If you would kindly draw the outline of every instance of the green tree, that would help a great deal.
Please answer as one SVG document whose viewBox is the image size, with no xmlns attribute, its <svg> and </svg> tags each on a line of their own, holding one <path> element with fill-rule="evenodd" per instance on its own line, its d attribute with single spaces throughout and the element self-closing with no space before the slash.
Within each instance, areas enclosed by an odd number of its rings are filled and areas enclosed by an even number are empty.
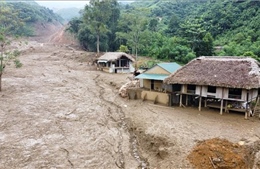
<svg viewBox="0 0 260 169">
<path fill-rule="evenodd" d="M 173 35 L 177 35 L 179 31 L 180 25 L 180 20 L 176 15 L 172 15 L 168 23 L 167 27 L 168 27 L 166 31 L 167 34 Z"/>
<path fill-rule="evenodd" d="M 158 23 L 159 23 L 157 18 L 152 18 L 154 19 L 151 19 L 148 26 L 149 30 L 153 31 L 153 32 L 157 31 L 157 29 Z"/>
<path fill-rule="evenodd" d="M 90 32 L 95 35 L 96 39 L 96 47 L 98 55 L 100 51 L 99 49 L 100 45 L 100 39 L 101 35 L 107 33 L 109 30 L 107 26 L 107 22 L 109 21 L 110 17 L 112 14 L 112 12 L 109 7 L 112 0 L 90 0 L 89 5 L 85 5 L 83 20 L 86 25 L 87 25 Z"/>
<path fill-rule="evenodd" d="M 126 30 L 123 32 L 117 32 L 117 39 L 125 39 L 127 42 L 128 46 L 130 46 L 133 54 L 134 52 L 137 58 L 138 52 L 139 47 L 140 49 L 140 39 L 142 34 L 146 28 L 147 22 L 147 18 L 143 16 L 140 9 L 134 13 L 126 13 L 122 15 L 120 19 L 123 20 L 127 20 L 128 24 Z"/>
<path fill-rule="evenodd" d="M 96 37 L 92 34 L 87 25 L 81 25 L 78 33 L 78 39 L 80 43 L 80 44 L 85 50 L 94 51 L 96 50 Z"/>
<path fill-rule="evenodd" d="M 108 49 L 111 51 L 115 51 L 120 45 L 116 40 L 116 35 L 118 23 L 120 15 L 120 7 L 118 2 L 116 1 L 118 0 L 112 0 L 109 5 L 109 9 L 112 12 L 110 18 L 107 23 L 107 25 L 110 31 L 107 32 L 107 41 Z"/>
<path fill-rule="evenodd" d="M 16 35 L 19 30 L 23 25 L 24 27 L 24 23 L 18 16 L 19 14 L 15 9 L 8 6 L 7 3 L 0 2 L 0 27 L 2 35 L 2 36 L 15 35 Z"/>
<path fill-rule="evenodd" d="M 257 60 L 258 61 L 260 61 L 260 57 L 257 57 L 252 51 L 248 51 L 244 53 L 243 56 L 248 56 L 253 58 Z"/>
<path fill-rule="evenodd" d="M 122 52 L 128 53 L 129 51 L 128 47 L 124 45 L 120 45 L 119 51 Z"/>
<path fill-rule="evenodd" d="M 234 42 L 232 42 L 227 45 L 225 45 L 223 51 L 220 52 L 222 52 L 221 55 L 232 56 L 238 56 L 239 55 L 238 52 L 239 54 L 239 49 L 238 45 Z"/>
<path fill-rule="evenodd" d="M 81 19 L 77 18 L 72 18 L 68 23 L 69 26 L 68 27 L 66 30 L 66 31 L 70 31 L 69 32 L 74 34 L 78 34 L 80 27 L 81 24 L 83 23 Z"/>
<path fill-rule="evenodd" d="M 191 18 L 184 23 L 180 25 L 182 31 L 184 35 L 190 44 L 193 52 L 195 52 L 197 57 L 199 57 L 201 54 L 201 50 L 203 46 L 203 40 L 202 40 L 204 36 L 206 31 L 203 24 L 202 18 Z"/>
<path fill-rule="evenodd" d="M 256 56 L 253 52 L 249 51 L 246 52 L 242 55 L 245 56 L 256 57 Z"/>
<path fill-rule="evenodd" d="M 208 31 L 204 37 L 203 36 L 202 43 L 202 47 L 200 51 L 200 54 L 198 55 L 203 56 L 212 56 L 214 53 L 214 49 L 213 42 L 214 40 L 212 36 Z"/>
</svg>

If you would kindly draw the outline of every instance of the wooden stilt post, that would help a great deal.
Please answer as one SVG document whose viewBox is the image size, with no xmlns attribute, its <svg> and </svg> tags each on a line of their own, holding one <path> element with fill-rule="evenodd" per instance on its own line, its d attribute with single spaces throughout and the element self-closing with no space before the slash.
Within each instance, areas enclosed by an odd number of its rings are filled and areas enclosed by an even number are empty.
<svg viewBox="0 0 260 169">
<path fill-rule="evenodd" d="M 221 104 L 220 111 L 220 115 L 224 114 L 223 113 L 223 99 L 221 99 Z"/>
<path fill-rule="evenodd" d="M 202 97 L 202 86 L 200 86 L 200 90 L 199 103 L 199 111 L 201 111 L 201 107 Z"/>
<path fill-rule="evenodd" d="M 222 86 L 222 95 L 221 99 L 222 97 L 221 101 L 220 114 L 221 116 L 223 113 L 223 102 L 224 98 L 223 100 L 224 96 L 224 88 Z"/>
<path fill-rule="evenodd" d="M 200 95 L 199 102 L 199 111 L 201 111 L 201 107 L 202 97 Z"/>
<path fill-rule="evenodd" d="M 182 94 L 180 94 L 180 108 L 182 105 Z"/>
<path fill-rule="evenodd" d="M 259 101 L 260 97 L 259 99 L 260 96 L 258 95 L 256 99 L 256 101 L 253 112 L 255 115 L 256 111 Z M 259 115 L 260 115 L 260 114 L 259 113 Z"/>
<path fill-rule="evenodd" d="M 246 103 L 245 117 L 245 119 L 248 119 L 249 110 L 248 109 L 248 104 L 249 94 L 249 90 L 247 90 Z"/>
<path fill-rule="evenodd" d="M 205 98 L 204 103 L 204 107 L 207 107 L 207 98 Z"/>
<path fill-rule="evenodd" d="M 186 101 L 185 99 L 185 105 L 188 106 L 188 95 L 185 95 L 186 99 L 185 97 Z"/>
<path fill-rule="evenodd" d="M 225 104 L 225 114 L 227 111 L 227 103 L 228 101 L 226 99 Z"/>
<path fill-rule="evenodd" d="M 172 99 L 173 95 L 172 94 L 168 94 L 168 98 L 169 102 L 168 101 L 168 106 L 172 106 Z"/>
</svg>

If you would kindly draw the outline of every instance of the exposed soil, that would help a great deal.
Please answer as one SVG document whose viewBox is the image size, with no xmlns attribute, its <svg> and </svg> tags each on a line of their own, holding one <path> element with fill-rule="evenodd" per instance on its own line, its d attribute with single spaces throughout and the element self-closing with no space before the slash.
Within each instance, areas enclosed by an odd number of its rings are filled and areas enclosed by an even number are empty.
<svg viewBox="0 0 260 169">
<path fill-rule="evenodd" d="M 129 100 L 119 96 L 118 89 L 129 80 L 129 74 L 110 74 L 97 71 L 92 63 L 96 54 L 78 50 L 75 46 L 75 41 L 62 40 L 64 36 L 61 28 L 37 42 L 38 38 L 29 40 L 28 45 L 12 46 L 23 52 L 19 59 L 24 64 L 18 70 L 11 65 L 7 66 L 3 75 L 2 90 L 0 94 L 0 147 L 1 153 L 0 168 L 114 168 L 150 168 L 154 169 L 183 168 L 223 168 L 227 165 L 243 168 L 259 168 L 260 146 L 258 141 L 260 137 L 260 120 L 253 118 L 244 121 L 244 114 L 229 113 L 221 116 L 218 111 L 210 109 L 204 109 L 200 112 L 195 108 L 164 107 L 139 100 Z M 242 141 L 243 145 L 237 145 Z M 213 161 L 213 166 L 209 158 Z M 217 162 L 220 158 L 221 162 Z"/>
<path fill-rule="evenodd" d="M 220 168 L 231 169 L 252 168 L 253 166 L 253 162 L 251 157 L 251 153 L 254 153 L 248 150 L 246 146 L 239 145 L 238 143 L 232 143 L 225 139 L 213 138 L 215 139 L 211 139 L 200 142 L 189 155 L 188 158 L 193 165 L 198 169 L 203 168 Z"/>
</svg>

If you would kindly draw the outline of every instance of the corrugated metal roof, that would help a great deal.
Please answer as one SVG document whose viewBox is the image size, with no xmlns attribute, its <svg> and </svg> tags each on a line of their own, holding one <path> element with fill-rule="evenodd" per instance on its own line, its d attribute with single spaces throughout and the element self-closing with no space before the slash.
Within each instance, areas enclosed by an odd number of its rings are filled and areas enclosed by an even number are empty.
<svg viewBox="0 0 260 169">
<path fill-rule="evenodd" d="M 183 67 L 178 64 L 174 62 L 170 63 L 162 63 L 156 64 L 161 67 L 170 73 L 172 73 L 176 71 L 180 68 Z"/>
<path fill-rule="evenodd" d="M 144 74 L 141 74 L 135 77 L 135 78 L 139 79 L 143 79 L 158 80 L 164 80 L 167 76 L 168 78 L 168 75 L 158 74 L 148 74 L 142 73 Z"/>
</svg>

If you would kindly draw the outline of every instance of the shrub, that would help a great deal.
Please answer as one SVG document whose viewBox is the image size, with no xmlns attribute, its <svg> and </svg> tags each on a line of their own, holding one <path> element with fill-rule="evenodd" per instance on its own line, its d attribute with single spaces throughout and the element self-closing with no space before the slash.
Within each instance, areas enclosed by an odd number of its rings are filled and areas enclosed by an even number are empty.
<svg viewBox="0 0 260 169">
<path fill-rule="evenodd" d="M 18 68 L 22 67 L 22 63 L 19 61 L 21 60 L 15 59 L 14 62 L 16 68 Z"/>
</svg>

